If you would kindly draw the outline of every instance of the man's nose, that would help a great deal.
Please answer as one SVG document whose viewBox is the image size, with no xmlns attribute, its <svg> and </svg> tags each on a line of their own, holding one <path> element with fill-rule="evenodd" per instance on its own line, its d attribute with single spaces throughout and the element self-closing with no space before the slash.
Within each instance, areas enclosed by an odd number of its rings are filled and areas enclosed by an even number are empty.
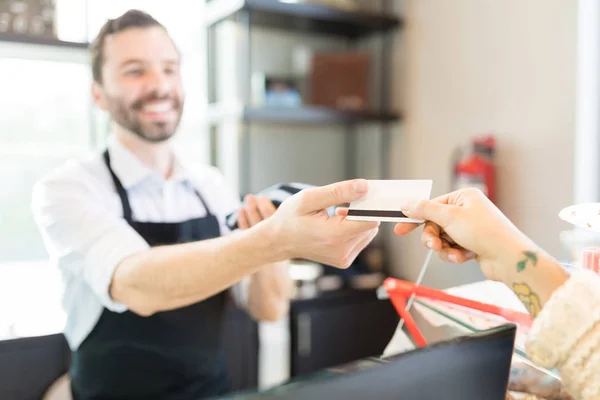
<svg viewBox="0 0 600 400">
<path fill-rule="evenodd" d="M 160 94 L 165 94 L 170 92 L 172 88 L 172 81 L 167 74 L 160 70 L 152 70 L 147 76 L 146 84 L 148 91 L 154 91 Z"/>
</svg>

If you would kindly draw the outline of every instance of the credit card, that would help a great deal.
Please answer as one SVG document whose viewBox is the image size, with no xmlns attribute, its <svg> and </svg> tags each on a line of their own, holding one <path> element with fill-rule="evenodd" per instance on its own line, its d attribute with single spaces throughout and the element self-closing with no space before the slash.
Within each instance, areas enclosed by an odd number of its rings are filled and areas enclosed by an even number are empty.
<svg viewBox="0 0 600 400">
<path fill-rule="evenodd" d="M 432 187 L 432 180 L 368 180 L 368 193 L 360 199 L 352 202 L 349 207 L 347 219 L 361 221 L 402 222 L 424 223 L 421 219 L 408 218 L 401 210 L 402 204 L 407 201 L 413 201 L 426 200 L 430 199 Z"/>
</svg>

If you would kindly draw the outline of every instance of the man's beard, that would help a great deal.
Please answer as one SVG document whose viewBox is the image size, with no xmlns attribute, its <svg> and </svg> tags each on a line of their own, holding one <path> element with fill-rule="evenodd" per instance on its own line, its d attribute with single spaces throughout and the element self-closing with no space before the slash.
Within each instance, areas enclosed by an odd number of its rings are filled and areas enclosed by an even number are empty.
<svg viewBox="0 0 600 400">
<path fill-rule="evenodd" d="M 110 114 L 114 121 L 122 127 L 135 134 L 146 141 L 156 143 L 165 141 L 171 138 L 175 133 L 179 125 L 181 119 L 183 108 L 183 99 L 167 95 L 160 96 L 156 93 L 152 93 L 144 98 L 137 100 L 128 106 L 119 98 L 113 98 L 109 97 L 107 100 Z M 153 101 L 168 101 L 172 102 L 174 111 L 177 113 L 177 117 L 174 121 L 164 122 L 158 121 L 142 122 L 138 114 L 147 103 Z"/>
</svg>

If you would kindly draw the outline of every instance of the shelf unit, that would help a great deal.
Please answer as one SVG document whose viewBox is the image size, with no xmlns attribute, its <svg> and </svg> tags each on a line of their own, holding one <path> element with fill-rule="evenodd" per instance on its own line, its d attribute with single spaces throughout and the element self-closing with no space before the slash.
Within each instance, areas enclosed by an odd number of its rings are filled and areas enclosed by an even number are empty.
<svg viewBox="0 0 600 400">
<path fill-rule="evenodd" d="M 61 47 L 67 48 L 84 49 L 88 48 L 89 43 L 64 41 L 58 39 L 38 36 L 16 34 L 14 33 L 0 33 L 0 42 L 7 42 L 23 44 L 39 45 Z"/>
<path fill-rule="evenodd" d="M 252 13 L 253 25 L 281 29 L 288 29 L 313 33 L 330 34 L 353 38 L 384 32 L 398 27 L 401 23 L 400 19 L 390 16 L 386 13 L 376 13 L 360 10 L 352 11 L 334 8 L 316 3 L 290 2 L 271 0 L 218 0 L 207 3 L 205 22 L 208 26 L 215 24 L 227 18 L 235 17 L 240 12 Z"/>
<path fill-rule="evenodd" d="M 204 21 L 207 35 L 208 71 L 207 77 L 209 103 L 207 111 L 207 120 L 211 128 L 213 163 L 223 169 L 221 158 L 235 158 L 236 166 L 228 165 L 226 176 L 236 185 L 240 195 L 262 189 L 253 186 L 252 159 L 252 150 L 257 148 L 259 142 L 253 142 L 254 126 L 269 129 L 268 125 L 283 128 L 280 135 L 294 135 L 285 128 L 300 127 L 308 129 L 324 126 L 342 130 L 344 144 L 340 150 L 345 153 L 343 168 L 348 179 L 359 176 L 356 170 L 356 159 L 361 157 L 362 147 L 358 145 L 358 131 L 363 125 L 376 126 L 379 133 L 375 147 L 378 154 L 372 162 L 380 173 L 371 179 L 389 179 L 389 143 L 392 124 L 401 121 L 401 115 L 390 107 L 390 91 L 391 51 L 395 33 L 402 25 L 402 20 L 392 14 L 392 2 L 385 0 L 378 2 L 377 12 L 359 9 L 347 10 L 335 8 L 312 1 L 244 0 L 212 0 L 205 3 Z M 285 107 L 255 106 L 252 101 L 252 77 L 255 60 L 253 34 L 256 27 L 261 28 L 261 35 L 291 34 L 295 37 L 329 38 L 344 51 L 356 50 L 366 45 L 376 61 L 372 63 L 371 82 L 374 88 L 373 108 L 365 111 L 345 111 L 323 107 L 304 105 L 297 108 Z M 231 36 L 235 41 L 235 60 L 236 68 L 229 68 L 227 78 L 215 79 L 221 73 L 217 66 L 228 64 L 220 57 L 223 46 L 230 46 L 229 42 L 217 45 L 218 27 L 223 21 L 236 28 Z M 230 77 L 235 82 L 236 90 L 217 96 L 217 86 Z M 385 235 L 380 235 L 379 241 L 384 250 L 384 257 L 389 260 L 389 253 Z M 273 58 L 277 50 L 272 50 L 269 56 Z"/>
<path fill-rule="evenodd" d="M 207 116 L 209 123 L 213 124 L 217 124 L 228 118 L 237 118 L 249 123 L 278 123 L 301 124 L 322 124 L 357 123 L 355 124 L 377 122 L 388 123 L 398 121 L 401 117 L 396 113 L 385 111 L 347 111 L 332 109 L 325 107 L 306 106 L 295 108 L 254 107 L 241 104 L 233 107 L 225 107 L 214 104 L 208 107 Z"/>
<path fill-rule="evenodd" d="M 209 97 L 215 98 L 213 82 L 215 49 L 210 46 L 214 36 L 214 28 L 224 21 L 234 21 L 243 33 L 237 38 L 241 63 L 236 73 L 244 79 L 241 98 L 212 101 L 208 106 L 207 118 L 211 128 L 227 122 L 236 121 L 242 125 L 239 135 L 239 165 L 237 177 L 233 178 L 241 194 L 251 192 L 250 155 L 250 125 L 259 123 L 290 124 L 336 124 L 346 127 L 348 134 L 346 151 L 355 151 L 356 145 L 353 133 L 356 125 L 368 123 L 381 125 L 382 135 L 380 167 L 382 180 L 387 177 L 388 158 L 386 152 L 388 148 L 389 124 L 400 120 L 400 115 L 389 108 L 390 51 L 394 31 L 402 25 L 401 19 L 391 15 L 389 1 L 381 1 L 379 12 L 339 9 L 313 2 L 300 2 L 269 0 L 214 0 L 206 2 L 204 21 L 207 32 L 209 65 L 208 74 Z M 269 107 L 255 107 L 251 101 L 252 49 L 251 33 L 255 27 L 269 28 L 275 32 L 300 32 L 312 35 L 332 36 L 345 41 L 347 50 L 354 49 L 358 40 L 378 36 L 382 42 L 379 53 L 380 69 L 377 73 L 379 97 L 379 106 L 375 109 L 364 111 L 344 111 L 307 105 L 297 108 Z M 353 176 L 350 163 L 348 175 Z"/>
</svg>

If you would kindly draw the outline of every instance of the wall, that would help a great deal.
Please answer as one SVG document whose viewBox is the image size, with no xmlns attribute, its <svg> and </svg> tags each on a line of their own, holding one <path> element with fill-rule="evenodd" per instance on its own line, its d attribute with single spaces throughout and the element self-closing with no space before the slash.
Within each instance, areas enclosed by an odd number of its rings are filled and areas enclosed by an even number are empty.
<svg viewBox="0 0 600 400">
<path fill-rule="evenodd" d="M 600 3 L 596 0 L 579 0 L 578 38 L 577 95 L 576 135 L 575 150 L 576 157 L 575 166 L 574 199 L 576 203 L 595 201 L 600 200 L 600 115 L 598 111 L 600 107 L 600 52 Z"/>
<path fill-rule="evenodd" d="M 480 132 L 496 131 L 499 139 L 498 166 L 499 206 L 520 228 L 553 254 L 560 255 L 559 232 L 568 227 L 557 219 L 559 208 L 572 203 L 573 197 L 577 15 L 577 2 L 572 0 L 406 0 L 396 3 L 398 11 L 404 15 L 406 24 L 394 49 L 394 71 L 398 71 L 394 85 L 394 104 L 404 111 L 406 118 L 401 129 L 394 133 L 392 149 L 392 169 L 394 178 L 430 178 L 434 180 L 434 196 L 449 191 L 450 154 L 457 144 Z M 425 254 L 419 244 L 418 233 L 408 238 L 395 238 L 394 258 L 398 274 L 415 280 Z M 481 278 L 476 265 L 454 266 L 443 265 L 437 258 L 429 270 L 425 281 L 434 286 L 449 286 Z"/>
</svg>

